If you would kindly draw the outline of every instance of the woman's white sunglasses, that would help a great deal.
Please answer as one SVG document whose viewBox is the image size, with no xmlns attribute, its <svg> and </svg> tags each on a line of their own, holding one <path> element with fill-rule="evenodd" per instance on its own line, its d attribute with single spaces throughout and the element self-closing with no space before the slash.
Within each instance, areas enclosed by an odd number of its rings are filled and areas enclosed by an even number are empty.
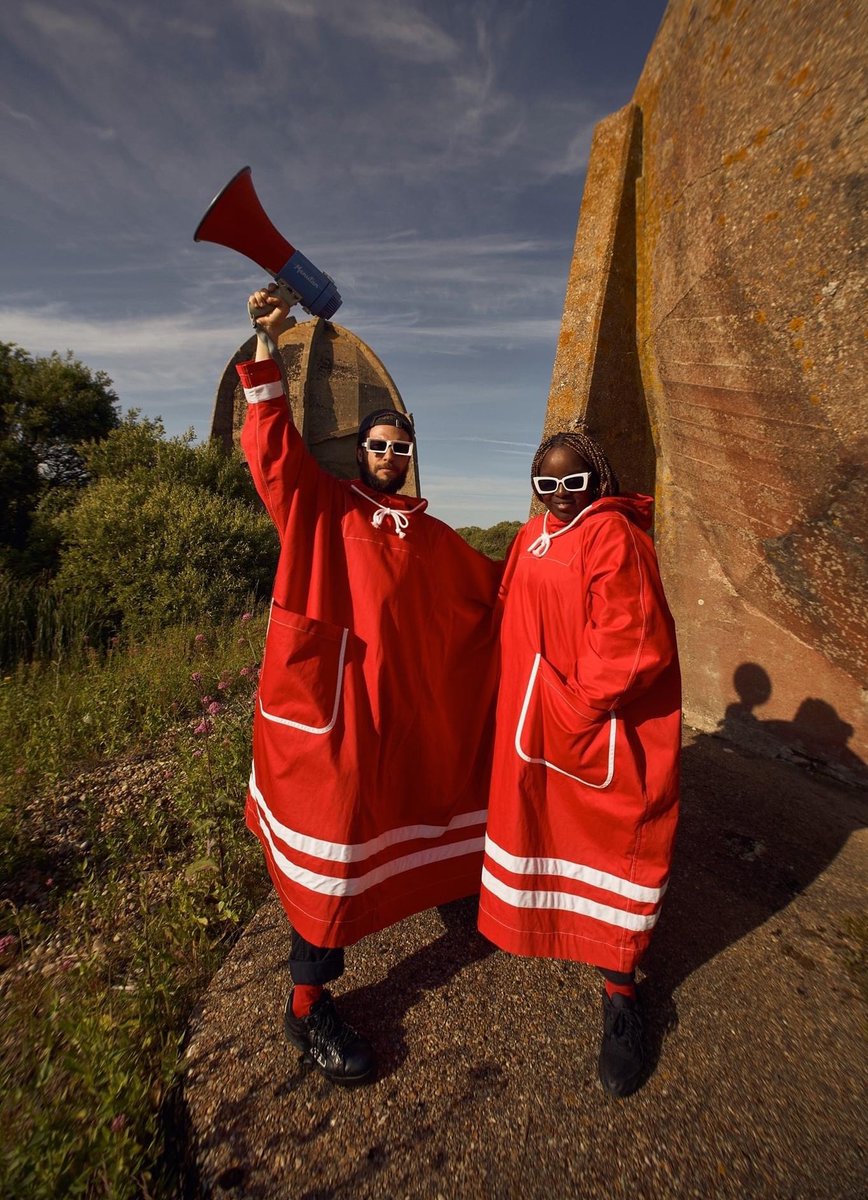
<svg viewBox="0 0 868 1200">
<path fill-rule="evenodd" d="M 545 476 L 533 476 L 534 487 L 539 495 L 554 494 L 561 484 L 567 492 L 582 492 L 588 488 L 591 476 L 590 470 L 584 472 L 576 473 L 560 478 Z"/>
<path fill-rule="evenodd" d="M 368 438 L 362 444 L 363 448 L 372 453 L 383 455 L 390 449 L 395 456 L 411 456 L 413 452 L 413 443 L 409 441 L 393 441 L 376 438 Z"/>
</svg>

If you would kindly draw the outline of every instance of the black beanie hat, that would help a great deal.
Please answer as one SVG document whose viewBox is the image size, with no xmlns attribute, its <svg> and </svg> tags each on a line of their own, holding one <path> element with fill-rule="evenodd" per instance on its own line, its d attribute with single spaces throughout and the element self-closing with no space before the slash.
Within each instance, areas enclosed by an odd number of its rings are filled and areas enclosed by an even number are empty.
<svg viewBox="0 0 868 1200">
<path fill-rule="evenodd" d="M 362 419 L 358 429 L 357 444 L 361 445 L 371 428 L 377 425 L 389 425 L 394 426 L 406 433 L 411 439 L 415 440 L 415 431 L 412 420 L 409 415 L 393 409 L 381 409 L 367 415 Z"/>
</svg>

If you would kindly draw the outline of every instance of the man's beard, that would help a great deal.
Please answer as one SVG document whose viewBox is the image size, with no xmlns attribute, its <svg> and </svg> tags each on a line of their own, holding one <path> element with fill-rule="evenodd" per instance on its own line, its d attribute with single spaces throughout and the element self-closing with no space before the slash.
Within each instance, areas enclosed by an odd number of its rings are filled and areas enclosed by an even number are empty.
<svg viewBox="0 0 868 1200">
<path fill-rule="evenodd" d="M 381 479 L 369 471 L 365 463 L 359 463 L 359 471 L 362 482 L 372 489 L 384 494 L 390 495 L 399 492 L 405 481 L 407 472 L 397 474 L 387 479 Z"/>
</svg>

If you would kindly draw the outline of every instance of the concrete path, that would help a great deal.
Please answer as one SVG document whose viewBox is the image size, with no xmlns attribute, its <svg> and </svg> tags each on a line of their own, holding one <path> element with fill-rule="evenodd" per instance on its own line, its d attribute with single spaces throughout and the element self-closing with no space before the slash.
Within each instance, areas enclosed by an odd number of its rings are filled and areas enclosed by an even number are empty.
<svg viewBox="0 0 868 1200">
<path fill-rule="evenodd" d="M 691 1197 L 855 1200 L 868 1194 L 866 1110 L 868 1067 L 868 1010 L 847 964 L 865 944 L 868 803 L 858 791 L 785 763 L 746 756 L 719 739 L 690 732 L 685 742 L 683 814 L 675 870 L 642 985 L 653 1068 L 643 1090 L 625 1102 L 607 1099 L 596 1080 L 600 990 L 594 971 L 574 963 L 509 958 L 478 937 L 472 900 L 425 913 L 352 948 L 348 972 L 335 988 L 343 1013 L 373 1039 L 380 1061 L 379 1079 L 369 1088 L 345 1092 L 304 1069 L 282 1035 L 281 1016 L 287 990 L 285 916 L 273 900 L 264 906 L 213 982 L 191 1029 L 184 1094 L 200 1186 L 204 1195 L 295 1200 L 510 1198 L 529 1200 Z"/>
</svg>

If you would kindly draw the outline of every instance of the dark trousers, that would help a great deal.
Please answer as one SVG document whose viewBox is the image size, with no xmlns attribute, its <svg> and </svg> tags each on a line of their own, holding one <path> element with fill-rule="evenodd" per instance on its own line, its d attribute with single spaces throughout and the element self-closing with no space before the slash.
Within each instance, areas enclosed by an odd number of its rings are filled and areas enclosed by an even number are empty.
<svg viewBox="0 0 868 1200">
<path fill-rule="evenodd" d="M 606 980 L 614 984 L 625 986 L 635 982 L 635 972 L 626 973 L 618 972 L 609 969 L 598 967 L 597 969 Z"/>
<path fill-rule="evenodd" d="M 307 985 L 323 985 L 338 978 L 344 971 L 344 949 L 319 947 L 309 942 L 293 929 L 291 933 L 291 942 L 289 964 L 292 983 Z"/>
</svg>

